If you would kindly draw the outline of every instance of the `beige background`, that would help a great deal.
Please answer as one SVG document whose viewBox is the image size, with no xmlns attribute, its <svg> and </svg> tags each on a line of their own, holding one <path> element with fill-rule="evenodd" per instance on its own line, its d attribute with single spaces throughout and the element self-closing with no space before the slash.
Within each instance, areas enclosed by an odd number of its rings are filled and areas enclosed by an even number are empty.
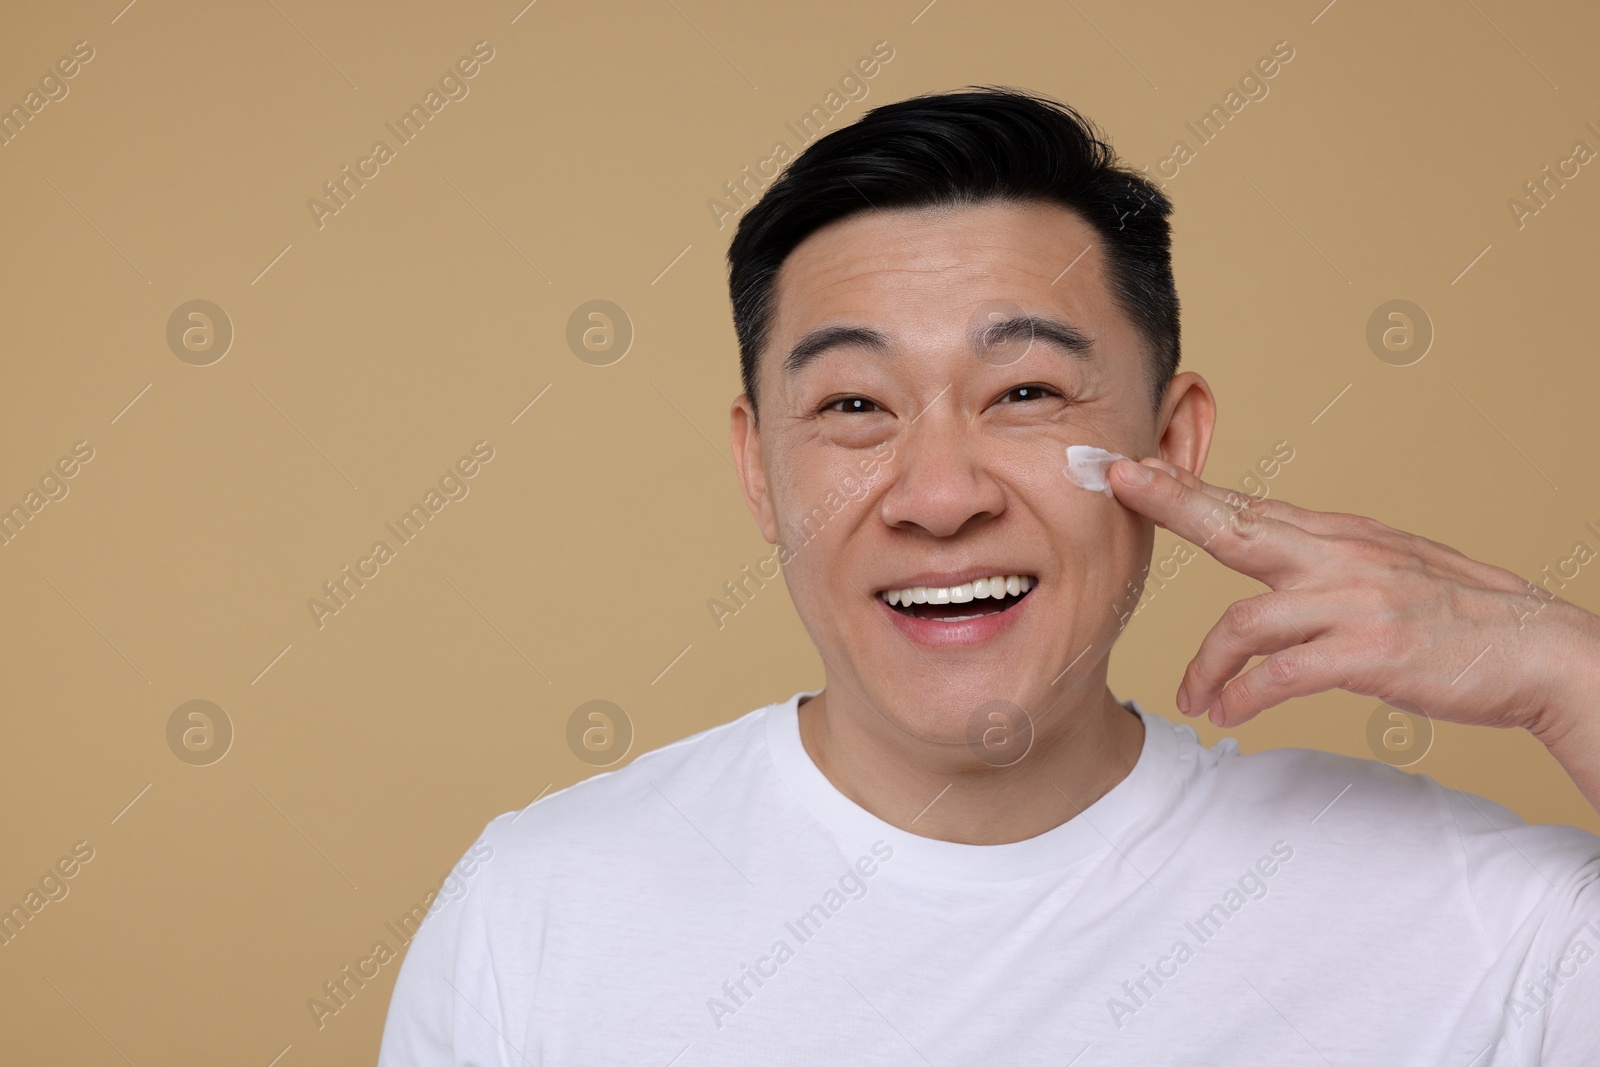
<svg viewBox="0 0 1600 1067">
<path fill-rule="evenodd" d="M 1364 512 L 1533 577 L 1583 543 L 1600 549 L 1600 485 L 1588 436 L 1599 377 L 1592 328 L 1600 176 L 1587 167 L 1519 229 L 1506 202 L 1581 140 L 1600 149 L 1596 7 L 1499 1 L 1189 5 L 902 3 L 753 6 L 708 0 L 344 5 L 108 0 L 2 11 L 0 103 L 18 102 L 81 39 L 95 55 L 0 153 L 6 353 L 0 436 L 0 507 L 18 503 L 78 440 L 95 455 L 0 554 L 5 725 L 0 905 L 9 909 L 79 840 L 95 855 L 0 954 L 0 1058 L 8 1062 L 342 1064 L 374 1058 L 396 963 L 318 1029 L 307 1003 L 439 882 L 489 818 L 596 772 L 567 747 L 567 718 L 585 700 L 614 700 L 634 723 L 632 756 L 820 683 L 820 665 L 778 584 L 717 630 L 706 601 L 768 551 L 742 504 L 728 457 L 726 411 L 738 381 L 719 230 L 707 202 L 771 148 L 879 40 L 895 52 L 834 126 L 881 102 L 970 83 L 1020 84 L 1071 102 L 1106 127 L 1126 160 L 1153 167 L 1277 40 L 1296 56 L 1172 181 L 1186 367 L 1206 374 L 1221 400 L 1209 481 L 1233 486 L 1280 440 L 1295 449 L 1271 492 L 1312 508 Z M 1227 603 L 1251 592 L 1245 580 L 1202 558 L 1148 598 L 1113 659 L 1115 690 L 1169 716 L 1181 668 Z M 1531 737 L 1443 726 L 1417 770 L 1506 803 L 1529 819 L 1600 828 L 1600 820 Z M 469 488 L 319 630 L 306 605 L 479 440 L 495 450 Z M 481 39 L 495 51 L 467 87 L 319 230 L 306 204 Z M 1335 692 L 1275 710 L 1235 732 L 1245 751 L 1299 744 L 1367 757 L 1372 699 Z M 1402 297 L 1423 307 L 1437 334 L 1425 359 L 1402 368 L 1378 360 L 1364 338 L 1374 308 Z M 568 316 L 593 298 L 624 308 L 637 335 L 619 363 L 592 367 L 567 347 Z M 167 347 L 167 319 L 192 298 L 219 304 L 236 332 L 224 359 L 193 367 Z M 168 749 L 167 720 L 190 699 L 215 701 L 236 731 L 225 759 L 197 767 Z M 1562 593 L 1600 609 L 1600 579 L 1588 567 Z"/>
</svg>

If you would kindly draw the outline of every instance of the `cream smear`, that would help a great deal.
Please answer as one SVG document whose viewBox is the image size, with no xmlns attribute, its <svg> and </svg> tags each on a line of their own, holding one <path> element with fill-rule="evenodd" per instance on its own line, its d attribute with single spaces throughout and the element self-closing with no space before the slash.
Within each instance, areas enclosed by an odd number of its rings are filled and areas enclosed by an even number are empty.
<svg viewBox="0 0 1600 1067">
<path fill-rule="evenodd" d="M 1062 473 L 1076 485 L 1086 490 L 1103 492 L 1109 497 L 1115 498 L 1108 480 L 1109 466 L 1117 459 L 1127 457 L 1097 447 L 1081 445 L 1073 445 L 1066 448 L 1067 466 Z"/>
</svg>

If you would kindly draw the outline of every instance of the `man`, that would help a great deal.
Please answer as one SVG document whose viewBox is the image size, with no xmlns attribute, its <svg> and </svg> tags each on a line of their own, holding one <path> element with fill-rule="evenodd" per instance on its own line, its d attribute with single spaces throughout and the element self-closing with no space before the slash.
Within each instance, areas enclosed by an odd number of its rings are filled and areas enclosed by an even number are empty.
<svg viewBox="0 0 1600 1067">
<path fill-rule="evenodd" d="M 1600 838 L 1570 827 L 1528 825 L 1500 805 L 1376 763 L 1300 749 L 1241 756 L 1231 738 L 1205 749 L 1190 729 L 1115 698 L 1106 685 L 1109 652 L 1139 592 L 1158 523 L 1272 589 L 1230 607 L 1186 669 L 1177 708 L 1231 726 L 1289 698 L 1340 686 L 1437 719 L 1532 730 L 1594 803 L 1600 804 L 1600 620 L 1506 572 L 1370 520 L 1231 495 L 1200 481 L 1216 411 L 1202 377 L 1178 372 L 1178 305 L 1170 266 L 1169 203 L 1068 108 L 1021 92 L 988 89 L 922 97 L 878 108 L 808 147 L 742 220 L 728 256 L 745 391 L 731 408 L 732 442 L 747 504 L 780 557 L 791 598 L 824 662 L 826 682 L 490 821 L 475 848 L 493 848 L 460 899 L 434 907 L 402 964 L 379 1064 L 446 1064 L 1448 1064 L 1600 1063 Z M 1087 491 L 1062 474 L 1074 444 L 1117 453 L 1106 492 Z"/>
</svg>

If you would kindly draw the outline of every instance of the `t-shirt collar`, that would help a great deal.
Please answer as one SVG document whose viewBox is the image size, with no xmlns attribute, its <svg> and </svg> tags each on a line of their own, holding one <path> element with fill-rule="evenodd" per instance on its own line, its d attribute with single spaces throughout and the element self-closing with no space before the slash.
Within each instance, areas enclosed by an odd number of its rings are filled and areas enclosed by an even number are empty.
<svg viewBox="0 0 1600 1067">
<path fill-rule="evenodd" d="M 857 851 L 865 850 L 882 839 L 894 848 L 894 868 L 916 870 L 964 881 L 1010 881 L 1061 870 L 1117 845 L 1118 839 L 1143 816 L 1159 807 L 1180 781 L 1175 766 L 1181 755 L 1172 723 L 1150 713 L 1131 700 L 1125 703 L 1141 717 L 1145 727 L 1142 749 L 1133 769 L 1119 783 L 1078 815 L 1034 837 L 1013 843 L 977 845 L 931 839 L 900 829 L 856 804 L 829 781 L 805 750 L 799 732 L 798 707 L 801 700 L 819 695 L 820 690 L 802 691 L 767 708 L 767 746 L 776 771 L 813 815 Z"/>
</svg>

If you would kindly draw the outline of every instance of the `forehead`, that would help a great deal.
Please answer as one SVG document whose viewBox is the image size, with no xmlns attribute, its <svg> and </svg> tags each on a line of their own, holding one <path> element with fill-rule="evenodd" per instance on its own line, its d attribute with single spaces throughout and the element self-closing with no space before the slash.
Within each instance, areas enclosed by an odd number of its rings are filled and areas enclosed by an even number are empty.
<svg viewBox="0 0 1600 1067">
<path fill-rule="evenodd" d="M 1103 240 L 1076 212 L 1052 203 L 987 202 L 977 205 L 861 212 L 823 227 L 797 246 L 781 267 L 775 289 L 778 298 L 771 336 L 776 346 L 827 320 L 869 318 L 884 324 L 941 333 L 963 329 L 972 310 L 987 301 L 1007 300 L 1031 310 L 1058 312 L 1109 341 L 1122 340 L 1132 329 L 1113 308 L 1106 279 Z"/>
</svg>

